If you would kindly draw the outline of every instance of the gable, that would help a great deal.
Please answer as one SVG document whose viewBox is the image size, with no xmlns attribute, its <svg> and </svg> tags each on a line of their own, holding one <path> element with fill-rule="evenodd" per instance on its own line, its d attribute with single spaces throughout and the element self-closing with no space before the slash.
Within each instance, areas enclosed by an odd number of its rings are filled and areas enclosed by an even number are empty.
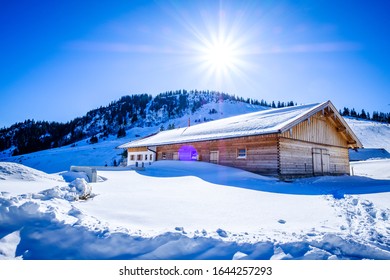
<svg viewBox="0 0 390 280">
<path fill-rule="evenodd" d="M 329 101 L 322 104 L 314 110 L 302 116 L 298 119 L 281 129 L 282 135 L 284 137 L 305 141 L 330 145 L 352 148 L 359 148 L 363 146 L 360 141 L 331 102 Z"/>
<path fill-rule="evenodd" d="M 283 137 L 309 142 L 322 144 L 335 146 L 346 147 L 348 146 L 347 140 L 337 130 L 336 126 L 325 117 L 321 112 L 317 112 L 317 113 L 284 132 L 280 135 Z"/>
</svg>

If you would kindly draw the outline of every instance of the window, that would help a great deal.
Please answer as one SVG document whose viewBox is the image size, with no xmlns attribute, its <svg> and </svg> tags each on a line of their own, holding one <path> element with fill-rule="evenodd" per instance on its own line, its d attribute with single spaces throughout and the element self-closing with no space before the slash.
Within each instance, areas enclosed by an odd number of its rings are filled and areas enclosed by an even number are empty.
<svg viewBox="0 0 390 280">
<path fill-rule="evenodd" d="M 130 155 L 130 160 L 133 161 L 135 160 L 135 156 L 134 155 Z"/>
<path fill-rule="evenodd" d="M 162 154 L 162 159 L 165 160 L 166 158 L 166 153 L 164 151 Z"/>
<path fill-rule="evenodd" d="M 245 159 L 246 157 L 246 152 L 247 152 L 245 148 L 243 149 L 238 149 L 237 152 L 237 158 L 241 159 Z"/>
<path fill-rule="evenodd" d="M 152 161 L 153 159 L 153 155 L 151 153 L 149 156 L 149 160 Z"/>
<path fill-rule="evenodd" d="M 142 155 L 140 154 L 137 155 L 137 159 L 138 161 L 142 160 Z"/>
<path fill-rule="evenodd" d="M 196 151 L 191 151 L 191 160 L 197 160 L 198 159 L 198 155 Z"/>
<path fill-rule="evenodd" d="M 146 153 L 144 157 L 145 161 L 147 161 L 148 157 Z"/>
</svg>

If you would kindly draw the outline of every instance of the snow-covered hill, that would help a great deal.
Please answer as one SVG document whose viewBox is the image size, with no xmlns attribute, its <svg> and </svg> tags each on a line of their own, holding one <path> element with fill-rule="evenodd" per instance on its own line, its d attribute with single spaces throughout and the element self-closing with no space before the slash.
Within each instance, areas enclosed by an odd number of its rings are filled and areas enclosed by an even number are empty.
<svg viewBox="0 0 390 280">
<path fill-rule="evenodd" d="M 161 128 L 161 125 L 148 127 L 135 127 L 128 130 L 125 137 L 119 139 L 115 136 L 109 136 L 95 144 L 90 144 L 85 140 L 80 141 L 75 144 L 18 156 L 11 157 L 5 152 L 0 154 L 0 161 L 7 161 L 20 163 L 24 165 L 50 173 L 69 170 L 71 165 L 104 166 L 114 166 L 114 161 L 118 163 L 122 160 L 122 155 L 123 150 L 115 148 L 124 143 L 158 132 Z M 264 109 L 264 107 L 241 102 L 231 101 L 223 101 L 209 103 L 204 105 L 193 113 L 177 118 L 171 119 L 162 124 L 166 130 L 170 124 L 177 128 L 187 126 L 189 121 L 193 125 L 204 122 L 256 111 Z M 211 114 L 210 111 L 217 112 Z"/>
<path fill-rule="evenodd" d="M 390 152 L 390 124 L 381 123 L 372 121 L 362 120 L 358 120 L 353 118 L 345 118 L 348 124 L 352 129 L 360 140 L 365 148 L 383 148 Z"/>
</svg>

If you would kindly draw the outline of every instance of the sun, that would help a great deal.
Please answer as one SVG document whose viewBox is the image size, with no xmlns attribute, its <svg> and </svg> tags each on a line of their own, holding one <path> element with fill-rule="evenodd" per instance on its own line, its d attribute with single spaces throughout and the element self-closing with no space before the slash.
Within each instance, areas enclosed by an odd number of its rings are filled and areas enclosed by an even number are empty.
<svg viewBox="0 0 390 280">
<path fill-rule="evenodd" d="M 200 84 L 223 89 L 236 88 L 238 84 L 249 85 L 248 73 L 252 72 L 254 63 L 250 58 L 258 47 L 258 44 L 253 44 L 253 36 L 257 35 L 251 25 L 246 21 L 245 10 L 239 12 L 233 11 L 227 6 L 218 6 L 218 10 L 212 14 L 202 11 L 201 16 L 192 21 L 189 17 L 185 17 L 179 13 L 180 24 L 183 25 L 185 32 L 179 42 L 182 49 L 182 63 L 194 66 L 190 69 L 194 75 L 194 79 L 198 80 Z"/>
<path fill-rule="evenodd" d="M 206 47 L 204 51 L 204 58 L 205 62 L 215 69 L 213 70 L 227 70 L 232 67 L 234 66 L 235 58 L 236 55 L 234 50 L 232 46 L 224 42 L 217 42 L 206 46 Z"/>
<path fill-rule="evenodd" d="M 213 72 L 226 72 L 230 71 L 237 66 L 237 57 L 238 59 L 237 51 L 233 45 L 227 41 L 221 40 L 216 41 L 214 40 L 212 41 L 205 41 L 200 51 L 201 55 L 201 60 L 204 65 L 204 67 L 208 69 Z"/>
</svg>

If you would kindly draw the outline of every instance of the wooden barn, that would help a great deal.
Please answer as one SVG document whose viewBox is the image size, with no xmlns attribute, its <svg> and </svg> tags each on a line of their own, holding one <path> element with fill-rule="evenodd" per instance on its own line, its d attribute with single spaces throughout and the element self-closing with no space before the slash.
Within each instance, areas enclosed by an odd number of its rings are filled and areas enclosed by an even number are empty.
<svg viewBox="0 0 390 280">
<path fill-rule="evenodd" d="M 119 147 L 127 149 L 128 153 L 128 165 L 139 164 L 148 164 L 157 160 L 197 160 L 239 168 L 263 175 L 277 176 L 282 178 L 350 174 L 348 149 L 361 148 L 362 144 L 331 102 L 327 101 L 319 104 L 304 105 L 265 110 L 209 122 L 192 126 L 160 132 L 152 136 L 130 142 Z"/>
</svg>

